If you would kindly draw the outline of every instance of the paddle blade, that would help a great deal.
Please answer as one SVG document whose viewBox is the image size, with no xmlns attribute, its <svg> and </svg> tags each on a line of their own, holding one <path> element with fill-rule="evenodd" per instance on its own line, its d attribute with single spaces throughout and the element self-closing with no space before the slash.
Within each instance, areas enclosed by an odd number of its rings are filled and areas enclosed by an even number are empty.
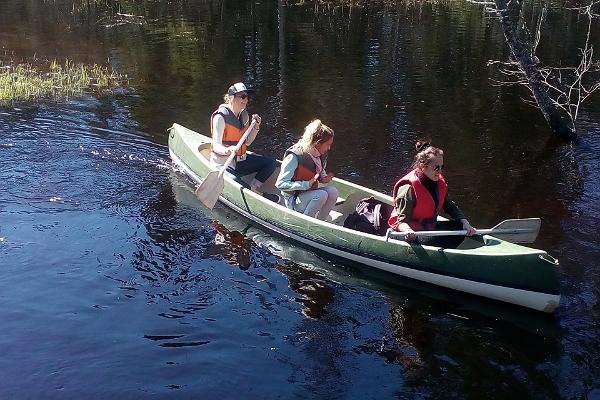
<svg viewBox="0 0 600 400">
<path fill-rule="evenodd" d="M 517 243 L 531 243 L 535 241 L 539 233 L 541 222 L 541 218 L 527 218 L 523 219 L 509 219 L 501 222 L 492 228 L 490 234 L 501 239 Z"/>
<path fill-rule="evenodd" d="M 204 205 L 212 210 L 224 188 L 224 182 L 222 174 L 220 176 L 219 171 L 211 171 L 197 188 L 195 193 L 198 198 Z"/>
</svg>

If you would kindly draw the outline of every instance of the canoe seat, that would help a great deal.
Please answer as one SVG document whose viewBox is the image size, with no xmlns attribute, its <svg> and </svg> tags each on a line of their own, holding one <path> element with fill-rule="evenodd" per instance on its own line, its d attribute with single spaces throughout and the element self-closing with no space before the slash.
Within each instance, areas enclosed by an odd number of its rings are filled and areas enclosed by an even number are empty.
<svg viewBox="0 0 600 400">
<path fill-rule="evenodd" d="M 329 215 L 329 216 L 331 219 L 331 223 L 342 226 L 344 222 L 345 218 L 345 216 L 344 214 L 334 210 L 332 210 Z"/>
</svg>

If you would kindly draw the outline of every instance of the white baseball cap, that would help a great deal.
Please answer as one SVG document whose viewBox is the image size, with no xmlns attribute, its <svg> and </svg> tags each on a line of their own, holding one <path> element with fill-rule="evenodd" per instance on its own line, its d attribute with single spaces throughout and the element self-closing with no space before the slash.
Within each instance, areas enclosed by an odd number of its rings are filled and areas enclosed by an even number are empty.
<svg viewBox="0 0 600 400">
<path fill-rule="evenodd" d="M 230 95 L 235 95 L 236 93 L 243 92 L 251 92 L 252 90 L 253 89 L 248 89 L 244 83 L 240 82 L 239 82 L 237 83 L 236 83 L 230 87 L 229 88 L 227 93 Z"/>
</svg>

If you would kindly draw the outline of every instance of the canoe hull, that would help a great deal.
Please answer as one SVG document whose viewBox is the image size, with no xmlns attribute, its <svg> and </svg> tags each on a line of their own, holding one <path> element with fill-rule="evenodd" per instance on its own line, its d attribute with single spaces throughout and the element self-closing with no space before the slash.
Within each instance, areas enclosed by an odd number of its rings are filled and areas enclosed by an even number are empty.
<svg viewBox="0 0 600 400">
<path fill-rule="evenodd" d="M 340 221 L 332 223 L 317 220 L 289 210 L 282 205 L 271 203 L 247 189 L 235 180 L 226 178 L 223 192 L 219 200 L 234 211 L 274 232 L 326 253 L 395 274 L 440 286 L 546 312 L 553 312 L 560 302 L 559 287 L 555 269 L 557 262 L 542 251 L 512 244 L 492 237 L 484 236 L 485 245 L 472 249 L 441 249 L 427 246 L 411 245 L 403 241 L 358 232 L 342 227 Z M 206 149 L 211 139 L 174 123 L 170 131 L 169 140 L 170 155 L 175 164 L 198 185 L 211 169 L 206 156 Z M 384 201 L 391 202 L 391 197 L 336 178 L 333 183 L 342 197 L 351 205 L 356 204 L 356 200 L 371 195 Z"/>
</svg>

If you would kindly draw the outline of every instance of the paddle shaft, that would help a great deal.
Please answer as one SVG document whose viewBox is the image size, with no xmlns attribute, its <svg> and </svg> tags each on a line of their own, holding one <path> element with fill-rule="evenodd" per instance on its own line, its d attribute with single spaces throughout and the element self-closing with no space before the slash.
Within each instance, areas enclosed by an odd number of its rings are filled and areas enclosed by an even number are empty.
<svg viewBox="0 0 600 400">
<path fill-rule="evenodd" d="M 522 228 L 510 229 L 502 228 L 496 229 L 493 228 L 489 229 L 478 229 L 475 234 L 487 234 L 491 235 L 498 234 L 511 234 L 526 233 L 530 233 L 535 231 L 534 229 L 526 228 Z M 445 236 L 466 235 L 468 231 L 464 230 L 457 230 L 453 231 L 421 231 L 415 232 L 416 237 L 425 236 Z"/>
<path fill-rule="evenodd" d="M 239 148 L 246 140 L 254 128 L 255 124 L 255 120 L 252 120 L 251 124 L 243 135 L 238 143 L 235 147 L 236 151 L 232 152 L 229 156 L 219 172 L 218 179 L 220 180 L 226 170 L 232 162 L 235 157 L 236 157 L 237 153 L 237 151 Z"/>
<path fill-rule="evenodd" d="M 540 228 L 541 222 L 540 218 L 524 218 L 522 219 L 512 219 L 504 220 L 490 229 L 478 229 L 475 234 L 488 234 L 497 236 L 505 240 L 523 243 L 530 243 L 536 240 Z M 466 230 L 442 230 L 438 231 L 420 231 L 414 232 L 416 237 L 421 237 L 465 235 L 468 234 Z M 388 237 L 397 237 L 404 238 L 407 232 L 395 232 L 388 229 Z"/>
<path fill-rule="evenodd" d="M 224 180 L 223 175 L 236 156 L 237 151 L 246 140 L 254 128 L 255 124 L 254 119 L 252 122 L 235 147 L 234 146 L 235 151 L 231 152 L 223 166 L 217 171 L 217 169 L 212 169 L 206 176 L 196 190 L 195 193 L 199 200 L 203 202 L 207 207 L 211 209 L 213 208 L 222 192 L 224 185 Z"/>
</svg>

